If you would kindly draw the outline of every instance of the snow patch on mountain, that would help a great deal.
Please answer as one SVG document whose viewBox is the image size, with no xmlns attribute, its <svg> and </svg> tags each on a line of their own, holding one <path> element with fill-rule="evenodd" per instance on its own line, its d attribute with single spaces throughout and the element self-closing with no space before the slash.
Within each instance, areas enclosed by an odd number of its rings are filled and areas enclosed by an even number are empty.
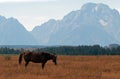
<svg viewBox="0 0 120 79">
<path fill-rule="evenodd" d="M 108 23 L 101 19 L 99 21 L 102 26 L 107 26 L 108 24 Z"/>
</svg>

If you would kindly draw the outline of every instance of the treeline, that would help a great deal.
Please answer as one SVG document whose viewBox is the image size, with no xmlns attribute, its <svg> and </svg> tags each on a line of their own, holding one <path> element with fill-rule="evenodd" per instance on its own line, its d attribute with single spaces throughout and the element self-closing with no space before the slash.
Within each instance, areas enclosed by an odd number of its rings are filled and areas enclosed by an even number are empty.
<svg viewBox="0 0 120 79">
<path fill-rule="evenodd" d="M 95 45 L 91 46 L 65 46 L 51 47 L 39 48 L 27 50 L 22 48 L 21 49 L 17 49 L 5 48 L 7 47 L 3 48 L 0 48 L 0 54 L 19 54 L 24 51 L 40 52 L 47 52 L 59 55 L 120 55 L 120 46 L 113 48 L 106 47 L 102 47 L 98 45 Z"/>
<path fill-rule="evenodd" d="M 4 47 L 1 47 L 0 50 L 0 54 L 18 54 L 22 52 L 23 51 L 25 50 L 23 49 L 16 49 Z"/>
<path fill-rule="evenodd" d="M 95 45 L 91 46 L 65 46 L 55 47 L 51 47 L 39 49 L 33 50 L 36 52 L 42 52 L 40 51 L 50 52 L 55 54 L 66 55 L 120 55 L 120 46 L 115 48 L 103 47 L 102 47 L 98 45 Z"/>
</svg>

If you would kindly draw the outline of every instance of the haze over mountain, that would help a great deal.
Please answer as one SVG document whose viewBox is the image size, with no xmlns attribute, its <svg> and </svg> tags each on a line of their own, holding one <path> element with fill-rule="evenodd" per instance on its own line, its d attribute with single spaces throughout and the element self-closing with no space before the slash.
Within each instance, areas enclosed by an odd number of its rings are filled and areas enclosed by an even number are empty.
<svg viewBox="0 0 120 79">
<path fill-rule="evenodd" d="M 30 45 L 37 44 L 37 43 L 33 36 L 25 29 L 23 25 L 19 23 L 17 19 L 13 18 L 8 18 L 8 19 L 3 16 L 0 16 L 0 45 Z"/>
<path fill-rule="evenodd" d="M 27 31 L 24 27 L 17 19 L 13 18 L 5 18 L 4 16 L 0 16 L 0 45 L 93 45 L 95 44 L 106 45 L 115 43 L 120 44 L 120 15 L 118 11 L 114 9 L 112 9 L 108 6 L 104 4 L 100 3 L 96 4 L 97 3 L 88 3 L 84 5 L 83 5 L 80 10 L 70 12 L 70 13 L 63 17 L 63 19 L 59 20 L 50 19 L 49 21 L 39 26 L 37 26 L 30 32 Z"/>
<path fill-rule="evenodd" d="M 76 11 L 73 11 L 68 14 L 61 20 L 56 20 L 52 19 L 45 23 L 40 26 L 35 27 L 31 32 L 31 33 L 39 43 L 39 44 L 48 45 L 91 45 L 95 44 L 106 45 L 113 43 L 120 43 L 120 15 L 118 11 L 114 9 L 112 9 L 108 6 L 104 4 L 100 3 L 96 4 L 97 3 L 88 3 L 84 5 L 83 5 L 81 9 Z"/>
<path fill-rule="evenodd" d="M 32 31 L 31 34 L 33 34 L 33 35 L 36 39 L 40 45 L 45 45 L 49 44 L 51 36 L 56 32 L 59 27 L 60 26 L 57 27 L 58 24 L 59 26 L 59 22 L 53 19 L 49 20 L 49 21 L 45 23 L 40 26 L 35 27 Z"/>
</svg>

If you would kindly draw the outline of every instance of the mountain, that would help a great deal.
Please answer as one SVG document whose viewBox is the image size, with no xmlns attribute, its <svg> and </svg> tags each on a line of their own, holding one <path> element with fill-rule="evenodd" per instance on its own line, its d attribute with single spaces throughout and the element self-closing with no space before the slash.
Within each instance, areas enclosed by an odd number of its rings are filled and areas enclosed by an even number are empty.
<svg viewBox="0 0 120 79">
<path fill-rule="evenodd" d="M 8 18 L 8 19 L 3 16 L 0 16 L 0 45 L 30 45 L 37 44 L 37 43 L 33 36 L 25 29 L 23 25 L 19 23 L 17 19 L 13 18 Z"/>
<path fill-rule="evenodd" d="M 59 24 L 58 23 L 56 20 L 52 19 L 47 22 L 43 24 L 39 27 L 40 26 L 35 27 L 32 31 L 31 34 L 33 34 L 33 35 L 37 41 L 40 45 L 47 45 L 49 43 L 50 37 L 56 30 L 57 32 L 58 27 L 55 27 Z"/>
<path fill-rule="evenodd" d="M 80 10 L 70 12 L 70 13 L 63 17 L 63 19 L 58 21 L 52 19 L 45 23 L 40 26 L 36 26 L 31 32 L 34 37 L 38 40 L 38 42 L 44 45 L 44 44 L 51 45 L 91 45 L 95 44 L 106 45 L 113 43 L 120 43 L 120 15 L 118 11 L 114 9 L 112 9 L 108 6 L 104 4 L 100 3 L 96 4 L 97 3 L 88 3 L 84 5 L 83 5 Z"/>
</svg>

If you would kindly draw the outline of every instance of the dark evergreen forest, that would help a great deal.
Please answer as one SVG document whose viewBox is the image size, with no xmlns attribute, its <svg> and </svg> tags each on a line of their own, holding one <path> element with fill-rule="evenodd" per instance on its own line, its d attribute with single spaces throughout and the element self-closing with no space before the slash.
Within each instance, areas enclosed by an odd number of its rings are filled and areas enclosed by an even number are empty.
<svg viewBox="0 0 120 79">
<path fill-rule="evenodd" d="M 29 49 L 26 49 L 22 48 L 16 49 L 12 48 L 2 47 L 0 49 L 0 54 L 19 54 L 24 51 L 39 52 L 47 52 L 52 53 L 58 55 L 120 55 L 120 46 L 114 48 L 102 47 L 99 45 L 94 45 L 92 46 L 55 46 L 51 47 L 37 48 L 31 49 L 33 48 Z"/>
</svg>

